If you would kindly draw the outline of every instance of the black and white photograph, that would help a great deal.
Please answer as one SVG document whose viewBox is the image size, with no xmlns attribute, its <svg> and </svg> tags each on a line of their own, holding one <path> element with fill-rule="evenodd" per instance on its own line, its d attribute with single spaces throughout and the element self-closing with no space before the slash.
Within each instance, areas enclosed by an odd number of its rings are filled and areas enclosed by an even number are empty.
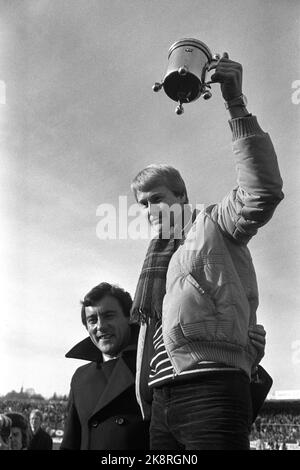
<svg viewBox="0 0 300 470">
<path fill-rule="evenodd" d="M 1 210 L 0 450 L 98 450 L 98 463 L 137 466 L 143 464 L 200 464 L 201 451 L 300 450 L 300 219 L 299 215 L 300 81 L 300 0 L 0 0 L 0 100 Z"/>
</svg>

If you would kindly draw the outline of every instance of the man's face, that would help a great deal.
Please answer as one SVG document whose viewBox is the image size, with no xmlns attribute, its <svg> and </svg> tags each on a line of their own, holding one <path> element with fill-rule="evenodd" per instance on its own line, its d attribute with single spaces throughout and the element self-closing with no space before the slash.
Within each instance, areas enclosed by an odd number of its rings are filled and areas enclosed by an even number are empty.
<svg viewBox="0 0 300 470">
<path fill-rule="evenodd" d="M 37 432 L 41 425 L 41 421 L 40 417 L 36 414 L 32 414 L 31 416 L 30 414 L 30 424 L 32 432 L 35 433 Z"/>
<path fill-rule="evenodd" d="M 170 189 L 165 186 L 157 186 L 147 192 L 139 191 L 138 190 L 136 195 L 137 201 L 144 209 L 149 222 L 151 225 L 159 230 L 162 227 L 172 227 L 176 221 L 177 216 L 181 215 L 181 210 L 178 205 L 183 205 L 186 196 L 176 196 Z M 177 210 L 174 218 L 174 214 L 169 208 L 175 204 L 177 204 L 179 211 Z"/>
<path fill-rule="evenodd" d="M 112 296 L 107 295 L 98 302 L 96 306 L 90 306 L 85 308 L 86 318 L 86 326 L 89 334 L 92 341 L 103 354 L 109 357 L 114 357 L 120 353 L 128 344 L 130 339 L 130 334 L 129 317 L 125 317 L 121 306 L 118 300 Z"/>
<path fill-rule="evenodd" d="M 12 450 L 21 450 L 22 448 L 22 433 L 20 428 L 16 427 L 12 427 L 11 429 L 11 433 L 9 437 L 9 449 Z"/>
</svg>

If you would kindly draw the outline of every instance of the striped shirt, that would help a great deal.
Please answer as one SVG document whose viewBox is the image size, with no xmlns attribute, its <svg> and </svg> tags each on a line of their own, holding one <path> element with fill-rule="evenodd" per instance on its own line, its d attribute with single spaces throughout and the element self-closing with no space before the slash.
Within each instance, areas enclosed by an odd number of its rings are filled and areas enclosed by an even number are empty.
<svg viewBox="0 0 300 470">
<path fill-rule="evenodd" d="M 184 380 L 188 377 L 193 377 L 202 372 L 211 372 L 229 370 L 229 371 L 240 370 L 221 363 L 217 363 L 212 361 L 201 361 L 191 370 L 181 372 L 179 376 L 175 372 L 166 351 L 163 340 L 162 327 L 161 319 L 157 324 L 155 333 L 153 337 L 154 355 L 150 363 L 150 374 L 148 383 L 149 387 L 156 387 L 167 384 L 174 381 Z"/>
</svg>

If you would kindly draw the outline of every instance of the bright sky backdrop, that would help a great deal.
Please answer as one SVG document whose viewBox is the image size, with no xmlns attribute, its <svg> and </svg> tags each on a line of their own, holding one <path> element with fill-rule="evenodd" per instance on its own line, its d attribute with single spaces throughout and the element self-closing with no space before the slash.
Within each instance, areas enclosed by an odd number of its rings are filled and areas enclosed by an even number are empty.
<svg viewBox="0 0 300 470">
<path fill-rule="evenodd" d="M 259 321 L 267 329 L 267 348 L 263 364 L 274 378 L 274 390 L 300 389 L 299 245 L 299 144 L 300 104 L 292 103 L 293 85 L 300 77 L 300 4 L 298 0 L 122 0 L 1 0 L 0 5 L 0 80 L 6 85 L 6 104 L 0 104 L 1 144 L 1 314 L 0 347 L 1 366 L 0 394 L 16 389 L 32 387 L 46 396 L 56 393 L 68 393 L 71 375 L 82 362 L 63 358 L 69 348 L 87 335 L 80 321 L 80 300 L 90 288 L 102 281 L 117 282 L 133 295 L 147 245 L 145 240 L 101 240 L 96 236 L 97 208 L 102 202 L 117 205 L 119 195 L 128 196 L 129 204 L 134 202 L 129 187 L 132 179 L 140 169 L 152 162 L 168 163 L 178 168 L 185 179 L 192 204 L 217 202 L 236 184 L 228 119 L 218 85 L 213 85 L 213 98 L 206 102 L 201 99 L 185 107 L 185 114 L 180 117 L 174 114 L 175 104 L 162 92 L 154 94 L 150 87 L 164 76 L 170 44 L 183 37 L 195 37 L 206 43 L 213 53 L 227 51 L 232 59 L 241 62 L 244 68 L 244 93 L 248 96 L 249 111 L 258 116 L 260 125 L 270 134 L 277 152 L 284 183 L 285 198 L 272 219 L 249 244 L 257 272 L 260 294 Z"/>
</svg>

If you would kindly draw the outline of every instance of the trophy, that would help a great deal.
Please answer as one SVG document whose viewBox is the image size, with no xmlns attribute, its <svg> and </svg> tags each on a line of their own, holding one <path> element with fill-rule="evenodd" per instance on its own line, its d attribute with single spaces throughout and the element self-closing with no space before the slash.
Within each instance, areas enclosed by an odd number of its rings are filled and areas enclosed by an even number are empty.
<svg viewBox="0 0 300 470">
<path fill-rule="evenodd" d="M 152 88 L 157 93 L 162 87 L 169 98 L 179 103 L 175 110 L 176 114 L 180 115 L 184 112 L 183 103 L 189 103 L 196 100 L 202 95 L 205 100 L 210 99 L 212 95 L 210 90 L 212 81 L 206 81 L 206 75 L 209 70 L 216 68 L 220 59 L 220 55 L 216 54 L 213 56 L 207 45 L 197 39 L 189 38 L 185 38 L 174 43 L 170 48 L 168 54 L 168 67 L 166 73 L 162 82 L 156 82 Z"/>
</svg>

